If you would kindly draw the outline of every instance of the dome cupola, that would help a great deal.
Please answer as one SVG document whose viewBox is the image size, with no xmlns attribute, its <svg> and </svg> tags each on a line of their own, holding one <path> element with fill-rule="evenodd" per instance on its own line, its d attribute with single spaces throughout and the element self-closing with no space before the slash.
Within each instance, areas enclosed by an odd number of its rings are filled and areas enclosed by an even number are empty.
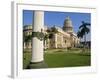
<svg viewBox="0 0 100 80">
<path fill-rule="evenodd" d="M 72 21 L 71 20 L 69 16 L 64 20 L 64 24 L 63 29 L 65 32 L 72 33 L 73 31 Z"/>
</svg>

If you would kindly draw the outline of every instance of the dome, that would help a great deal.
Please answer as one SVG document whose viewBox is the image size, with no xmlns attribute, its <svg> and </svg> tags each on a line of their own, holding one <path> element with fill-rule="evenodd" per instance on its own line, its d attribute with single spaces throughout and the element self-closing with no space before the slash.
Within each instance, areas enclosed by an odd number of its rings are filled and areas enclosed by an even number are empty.
<svg viewBox="0 0 100 80">
<path fill-rule="evenodd" d="M 70 21 L 70 17 L 68 15 L 65 20 L 66 21 Z"/>
<path fill-rule="evenodd" d="M 69 16 L 64 20 L 64 26 L 67 27 L 72 27 L 72 22 Z"/>
<path fill-rule="evenodd" d="M 68 17 L 64 20 L 64 24 L 63 29 L 65 32 L 70 32 L 68 33 L 73 32 L 73 29 L 72 22 L 69 16 L 66 16 Z"/>
</svg>

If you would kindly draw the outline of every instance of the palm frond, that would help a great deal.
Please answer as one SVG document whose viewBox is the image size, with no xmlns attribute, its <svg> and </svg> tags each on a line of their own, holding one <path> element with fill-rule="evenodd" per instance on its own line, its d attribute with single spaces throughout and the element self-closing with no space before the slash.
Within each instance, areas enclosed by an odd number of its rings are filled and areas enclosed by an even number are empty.
<svg viewBox="0 0 100 80">
<path fill-rule="evenodd" d="M 86 26 L 91 26 L 91 24 L 89 23 L 85 23 Z"/>
</svg>

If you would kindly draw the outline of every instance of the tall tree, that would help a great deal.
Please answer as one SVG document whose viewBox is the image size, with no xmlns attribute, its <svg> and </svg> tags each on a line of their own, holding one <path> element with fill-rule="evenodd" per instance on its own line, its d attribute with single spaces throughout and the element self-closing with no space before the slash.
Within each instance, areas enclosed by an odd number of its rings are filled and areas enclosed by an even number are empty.
<svg viewBox="0 0 100 80">
<path fill-rule="evenodd" d="M 54 34 L 58 33 L 58 31 L 56 27 L 55 28 L 55 24 L 54 26 L 47 30 L 47 31 L 49 35 L 49 39 L 53 38 Z"/>
<path fill-rule="evenodd" d="M 46 32 L 48 33 L 46 35 L 45 33 L 44 40 L 44 45 L 46 45 L 46 42 L 48 38 L 51 39 L 53 38 L 56 33 L 58 33 L 58 31 L 56 27 L 55 28 L 55 24 L 53 27 L 49 28 L 48 28 Z M 48 42 L 47 41 L 47 43 L 48 43 Z"/>
<path fill-rule="evenodd" d="M 28 36 L 24 36 L 24 40 L 26 48 L 28 49 L 29 43 L 30 41 L 31 43 L 32 35 L 26 35 Z"/>
<path fill-rule="evenodd" d="M 46 44 L 48 43 L 47 40 L 49 37 L 49 35 L 48 34 L 44 34 L 44 49 L 46 49 Z"/>
<path fill-rule="evenodd" d="M 91 26 L 91 24 L 89 23 L 85 23 L 87 22 L 82 21 L 82 25 L 79 27 L 79 31 L 77 32 L 77 36 L 81 38 L 83 38 L 84 35 L 84 43 L 85 41 L 84 47 L 86 44 L 86 36 L 90 31 L 90 29 L 86 26 Z"/>
</svg>

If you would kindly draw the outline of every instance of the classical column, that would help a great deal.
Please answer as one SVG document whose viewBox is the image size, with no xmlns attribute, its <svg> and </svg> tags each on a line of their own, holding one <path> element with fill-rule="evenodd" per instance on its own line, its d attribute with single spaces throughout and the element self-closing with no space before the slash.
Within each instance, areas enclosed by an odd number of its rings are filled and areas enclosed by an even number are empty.
<svg viewBox="0 0 100 80">
<path fill-rule="evenodd" d="M 43 47 L 44 49 L 43 42 L 43 37 L 42 33 L 43 35 L 44 23 L 44 11 L 34 11 L 33 19 L 33 23 L 32 28 L 33 26 L 33 33 L 35 34 L 32 34 L 33 38 L 32 39 L 32 56 L 30 64 L 28 68 L 42 68 L 47 67 L 45 63 L 44 62 L 44 52 Z"/>
<path fill-rule="evenodd" d="M 57 48 L 57 34 L 55 34 L 55 48 Z"/>
<path fill-rule="evenodd" d="M 63 43 L 64 43 L 63 39 L 63 35 L 62 34 L 61 39 L 62 48 L 64 48 Z"/>
</svg>

